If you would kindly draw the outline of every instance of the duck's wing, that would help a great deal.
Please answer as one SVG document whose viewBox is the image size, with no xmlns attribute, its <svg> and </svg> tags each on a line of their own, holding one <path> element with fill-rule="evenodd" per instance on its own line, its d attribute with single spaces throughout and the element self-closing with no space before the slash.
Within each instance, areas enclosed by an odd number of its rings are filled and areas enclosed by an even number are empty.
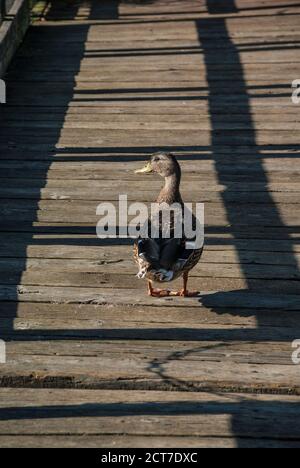
<svg viewBox="0 0 300 468">
<path fill-rule="evenodd" d="M 141 238 L 136 241 L 136 254 L 139 260 L 139 264 L 141 262 L 147 263 L 149 267 L 154 269 L 159 268 L 160 250 L 159 239 L 153 239 L 149 238 L 145 239 Z"/>
<path fill-rule="evenodd" d="M 171 233 L 170 231 L 171 238 L 164 240 L 161 245 L 160 258 L 160 263 L 163 268 L 174 271 L 174 273 L 179 272 L 180 270 L 184 271 L 192 268 L 199 262 L 203 251 L 204 243 L 204 230 L 195 216 L 191 212 L 192 231 L 186 233 L 184 221 L 183 221 L 180 238 L 176 238 L 176 230 L 174 224 L 174 219 L 171 218 Z M 187 238 L 185 234 L 189 234 L 192 238 Z"/>
<path fill-rule="evenodd" d="M 189 271 L 197 265 L 201 258 L 203 251 L 203 246 L 200 248 L 193 248 L 193 242 L 187 241 L 182 244 L 180 253 L 179 254 L 177 260 L 174 265 L 174 272 L 185 271 Z"/>
<path fill-rule="evenodd" d="M 158 233 L 159 237 L 150 238 L 146 233 L 152 233 L 152 220 L 148 220 L 145 224 L 147 230 L 141 238 L 136 241 L 135 248 L 135 255 L 136 261 L 139 265 L 140 277 L 144 277 L 147 272 L 160 272 L 172 273 L 173 276 L 182 272 L 192 269 L 199 261 L 203 250 L 204 238 L 199 240 L 203 243 L 200 248 L 198 243 L 189 240 L 185 237 L 184 230 L 184 225 L 180 237 L 176 237 L 176 232 L 174 224 L 174 219 L 170 218 L 169 225 L 161 224 L 159 218 L 158 229 Z M 168 238 L 164 238 L 165 231 L 164 227 L 172 229 L 167 229 Z M 194 216 L 192 220 L 194 228 L 196 225 L 196 220 Z M 170 275 L 167 275 L 168 279 Z"/>
<path fill-rule="evenodd" d="M 173 238 L 169 239 L 161 239 L 160 258 L 159 262 L 161 267 L 167 270 L 172 270 L 175 264 L 178 260 L 178 258 L 182 249 L 182 240 L 177 238 Z"/>
</svg>

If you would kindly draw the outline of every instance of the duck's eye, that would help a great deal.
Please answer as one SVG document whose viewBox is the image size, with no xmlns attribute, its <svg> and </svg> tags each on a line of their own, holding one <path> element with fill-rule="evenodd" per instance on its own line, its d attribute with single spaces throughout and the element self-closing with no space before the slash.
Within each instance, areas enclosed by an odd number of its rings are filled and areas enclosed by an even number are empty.
<svg viewBox="0 0 300 468">
<path fill-rule="evenodd" d="M 158 157 L 156 157 L 152 160 L 155 162 L 159 162 L 160 160 L 160 158 Z"/>
</svg>

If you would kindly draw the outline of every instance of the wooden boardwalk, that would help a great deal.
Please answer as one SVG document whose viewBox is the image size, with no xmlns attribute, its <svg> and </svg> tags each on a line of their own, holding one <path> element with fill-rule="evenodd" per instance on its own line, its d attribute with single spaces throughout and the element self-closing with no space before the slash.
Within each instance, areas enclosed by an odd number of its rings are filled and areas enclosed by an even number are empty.
<svg viewBox="0 0 300 468">
<path fill-rule="evenodd" d="M 300 366 L 292 364 L 292 342 L 300 337 L 300 107 L 291 102 L 291 81 L 300 78 L 300 6 L 298 0 L 164 0 L 121 2 L 116 0 L 66 1 L 51 1 L 43 19 L 32 26 L 7 75 L 9 105 L 0 107 L 0 337 L 7 342 L 7 364 L 0 364 L 0 446 L 100 446 L 191 447 L 300 446 Z M 101 241 L 95 236 L 96 208 L 101 201 L 117 201 L 119 194 L 127 193 L 131 201 L 154 201 L 161 182 L 154 177 L 146 180 L 133 174 L 152 151 L 165 148 L 178 155 L 184 172 L 183 191 L 186 201 L 205 201 L 207 246 L 201 263 L 193 273 L 191 287 L 201 289 L 201 299 L 154 299 L 146 297 L 144 285 L 136 279 L 130 241 L 122 240 Z"/>
</svg>

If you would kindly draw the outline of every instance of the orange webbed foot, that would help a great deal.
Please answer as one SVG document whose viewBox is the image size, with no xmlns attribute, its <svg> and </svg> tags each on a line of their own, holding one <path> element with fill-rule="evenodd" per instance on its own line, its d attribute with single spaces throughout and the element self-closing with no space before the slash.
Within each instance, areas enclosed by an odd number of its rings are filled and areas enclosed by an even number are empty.
<svg viewBox="0 0 300 468">
<path fill-rule="evenodd" d="M 166 297 L 170 297 L 172 294 L 172 292 L 168 290 L 156 289 L 152 289 L 148 294 L 150 295 L 148 296 L 160 298 Z"/>
<path fill-rule="evenodd" d="M 183 290 L 181 291 L 180 292 L 180 296 L 183 297 L 188 298 L 199 297 L 200 295 L 200 291 L 191 291 Z"/>
</svg>

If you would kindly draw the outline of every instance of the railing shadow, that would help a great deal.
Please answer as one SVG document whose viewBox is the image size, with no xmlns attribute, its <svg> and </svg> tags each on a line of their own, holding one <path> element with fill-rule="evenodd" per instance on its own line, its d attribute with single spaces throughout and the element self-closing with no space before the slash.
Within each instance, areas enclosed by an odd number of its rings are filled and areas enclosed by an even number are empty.
<svg viewBox="0 0 300 468">
<path fill-rule="evenodd" d="M 34 235 L 39 231 L 35 226 L 39 209 L 39 201 L 38 197 L 31 203 L 31 210 L 27 212 L 26 221 L 14 216 L 14 212 L 7 209 L 1 210 L 4 216 L 1 221 L 2 241 L 10 243 L 14 238 L 18 243 L 18 250 L 20 261 L 18 271 L 15 272 L 17 285 L 22 283 L 22 275 L 26 268 L 27 260 L 26 256 L 28 247 L 36 243 Z M 77 26 L 73 23 L 67 23 L 57 26 L 59 33 L 66 37 L 71 33 L 79 33 L 79 39 L 75 55 L 70 57 L 69 62 L 73 79 L 69 79 L 64 89 L 64 104 L 59 107 L 59 112 L 56 122 L 56 129 L 52 132 L 48 147 L 55 147 L 59 141 L 65 118 L 68 112 L 70 102 L 72 101 L 76 84 L 75 78 L 80 70 L 81 63 L 85 53 L 85 43 L 90 28 L 89 24 Z M 18 115 L 20 104 L 12 98 L 16 95 L 22 94 L 24 83 L 20 81 L 10 81 L 9 75 L 12 70 L 19 70 L 20 55 L 17 55 L 8 71 L 8 105 L 0 115 L 0 125 L 5 126 L 6 119 Z M 105 0 L 100 2 L 94 1 L 89 2 L 85 5 L 90 9 L 89 14 L 90 19 L 100 18 L 104 20 L 118 18 L 118 12 L 119 0 Z M 21 135 L 16 132 L 6 138 L 5 151 L 6 158 L 11 162 L 17 153 L 27 146 L 36 145 L 39 134 L 33 131 L 26 143 L 22 144 L 23 134 L 19 140 L 16 135 Z M 66 6 L 59 0 L 49 0 L 46 19 L 51 19 L 65 12 L 70 20 L 75 18 L 84 2 L 76 2 Z M 6 322 L 6 331 L 10 331 L 12 340 L 14 333 L 14 321 L 18 314 L 18 307 L 20 288 L 16 286 L 15 290 L 9 294 L 10 308 L 10 317 Z M 36 189 L 39 193 L 47 184 L 47 175 L 53 161 L 51 157 L 53 151 L 45 150 L 47 157 L 36 181 Z M 34 28 L 30 28 L 22 46 L 24 50 L 36 48 L 36 39 Z M 35 95 L 41 95 L 41 105 L 47 106 L 48 101 L 44 105 L 42 88 L 43 81 L 39 81 L 33 84 Z M 55 67 L 59 58 L 59 53 L 48 56 L 49 64 Z M 45 41 L 38 44 L 46 56 L 49 43 Z M 6 305 L 4 301 L 0 305 L 0 314 L 5 313 Z M 19 185 L 18 179 L 14 179 L 14 184 L 11 188 L 17 190 Z M 50 224 L 41 231 L 52 232 Z M 34 106 L 28 106 L 26 112 L 34 112 Z M 27 72 L 31 68 L 30 59 L 26 65 Z M 58 228 L 60 232 L 68 232 L 68 228 Z M 20 141 L 11 145 L 11 139 Z M 4 332 L 0 329 L 0 339 Z M 17 158 L 16 163 L 21 163 Z M 10 340 L 9 335 L 5 339 Z M 52 31 L 55 26 L 51 26 Z M 4 284 L 1 289 L 5 289 Z M 6 296 L 2 293 L 2 298 Z M 79 229 L 83 229 L 82 225 Z"/>
<path fill-rule="evenodd" d="M 286 228 L 277 205 L 268 189 L 268 176 L 264 167 L 264 155 L 260 153 L 260 148 L 256 142 L 256 131 L 252 116 L 251 105 L 247 84 L 244 75 L 242 57 L 231 36 L 226 23 L 226 18 L 213 18 L 203 19 L 197 21 L 199 41 L 204 51 L 204 58 L 206 65 L 206 75 L 209 88 L 209 108 L 212 130 L 211 136 L 212 140 L 211 148 L 215 165 L 215 169 L 219 183 L 227 187 L 222 193 L 223 204 L 226 212 L 236 250 L 241 260 L 242 253 L 239 248 L 239 232 L 241 227 L 237 221 L 237 205 L 232 204 L 230 198 L 230 190 L 223 166 L 223 157 L 219 149 L 224 143 L 224 136 L 227 130 L 219 131 L 223 124 L 234 120 L 234 115 L 231 111 L 231 102 L 227 102 L 226 110 L 220 113 L 220 106 L 218 92 L 220 84 L 216 79 L 216 72 L 212 64 L 216 50 L 211 47 L 212 41 L 216 41 L 218 36 L 222 38 L 222 44 L 235 66 L 235 75 L 237 79 L 234 83 L 234 93 L 239 95 L 239 102 L 243 110 L 243 121 L 247 129 L 247 144 L 252 150 L 245 168 L 250 164 L 255 171 L 261 183 L 265 184 L 264 198 L 263 202 L 268 206 L 268 215 L 272 221 L 273 226 L 279 228 Z M 233 13 L 238 11 L 234 0 L 227 1 L 225 5 L 221 0 L 207 0 L 208 8 L 211 14 Z M 299 267 L 293 251 L 294 242 L 286 229 L 286 234 L 287 256 L 289 256 L 289 262 L 299 273 Z M 243 222 L 248 228 L 249 232 L 256 229 L 255 218 L 255 209 L 244 213 Z M 223 300 L 227 293 L 221 292 L 214 296 L 203 297 L 202 303 L 208 307 Z M 251 281 L 245 268 L 243 271 L 243 262 L 239 261 L 240 266 L 251 292 Z M 233 156 L 239 166 L 243 166 L 236 151 Z M 272 239 L 265 225 L 265 239 Z M 205 33 L 208 29 L 213 32 L 209 38 Z M 294 145 L 290 145 L 285 148 L 294 151 Z M 256 210 L 258 216 L 261 208 L 257 205 Z M 259 327 L 259 312 L 256 319 Z M 236 295 L 241 295 L 239 290 Z"/>
</svg>

